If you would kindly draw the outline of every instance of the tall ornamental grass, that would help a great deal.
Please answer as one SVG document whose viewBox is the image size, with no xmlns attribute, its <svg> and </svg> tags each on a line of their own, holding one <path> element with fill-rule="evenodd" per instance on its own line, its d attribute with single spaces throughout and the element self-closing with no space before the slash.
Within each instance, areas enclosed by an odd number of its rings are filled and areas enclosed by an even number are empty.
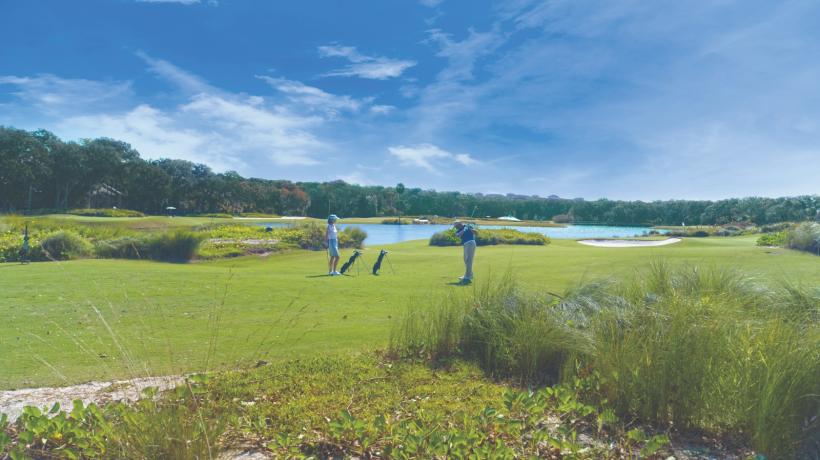
<svg viewBox="0 0 820 460">
<path fill-rule="evenodd" d="M 592 282 L 560 295 L 543 292 L 523 292 L 510 277 L 453 295 L 427 308 L 409 310 L 395 325 L 390 339 L 393 353 L 436 359 L 459 356 L 474 360 L 493 376 L 519 379 L 531 383 L 565 380 L 596 370 L 604 379 L 596 398 L 607 400 L 621 417 L 664 426 L 743 436 L 757 450 L 775 458 L 791 458 L 813 452 L 820 446 L 820 289 L 784 284 L 775 288 L 728 269 L 672 268 L 664 263 L 655 263 L 629 280 L 618 283 Z"/>
<path fill-rule="evenodd" d="M 798 225 L 787 233 L 786 242 L 787 247 L 820 255 L 820 223 L 815 223 L 807 222 Z"/>
</svg>

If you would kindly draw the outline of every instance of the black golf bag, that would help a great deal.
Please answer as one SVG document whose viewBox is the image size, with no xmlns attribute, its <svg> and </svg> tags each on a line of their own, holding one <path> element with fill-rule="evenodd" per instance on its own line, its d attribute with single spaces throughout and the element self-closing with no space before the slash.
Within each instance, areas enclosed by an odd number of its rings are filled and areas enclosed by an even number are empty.
<svg viewBox="0 0 820 460">
<path fill-rule="evenodd" d="M 357 249 L 349 259 L 348 261 L 343 264 L 340 270 L 340 273 L 343 274 L 350 269 L 359 257 L 360 257 L 361 253 Z"/>
<path fill-rule="evenodd" d="M 383 250 L 381 250 L 379 255 L 372 269 L 372 274 L 374 275 L 378 275 L 378 273 L 381 268 L 382 263 L 384 259 L 387 254 L 387 251 Z"/>
</svg>

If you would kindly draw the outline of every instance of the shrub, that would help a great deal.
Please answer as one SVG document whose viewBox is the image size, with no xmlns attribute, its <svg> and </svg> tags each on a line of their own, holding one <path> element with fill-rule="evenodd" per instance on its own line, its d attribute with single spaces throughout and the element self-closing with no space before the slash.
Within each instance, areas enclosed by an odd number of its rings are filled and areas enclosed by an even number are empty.
<svg viewBox="0 0 820 460">
<path fill-rule="evenodd" d="M 820 224 L 807 222 L 796 226 L 794 229 L 788 232 L 786 245 L 790 248 L 814 253 L 820 255 Z"/>
<path fill-rule="evenodd" d="M 67 211 L 67 214 L 95 217 L 145 217 L 144 213 L 138 211 L 123 209 L 101 208 L 99 209 L 74 209 Z"/>
<path fill-rule="evenodd" d="M 343 248 L 363 248 L 363 243 L 367 236 L 367 233 L 359 227 L 348 227 L 342 230 L 339 234 L 339 245 Z"/>
<path fill-rule="evenodd" d="M 432 235 L 429 241 L 429 245 L 434 246 L 457 246 L 461 244 L 461 242 L 459 238 L 456 234 L 455 230 L 451 229 L 446 231 L 436 233 Z"/>
<path fill-rule="evenodd" d="M 158 260 L 176 262 L 182 262 L 189 261 L 194 257 L 202 239 L 201 236 L 186 230 L 176 230 L 150 236 L 145 242 L 145 246 L 147 253 L 151 259 Z"/>
<path fill-rule="evenodd" d="M 555 223 L 571 223 L 572 221 L 572 217 L 566 214 L 560 214 L 553 216 L 552 221 Z"/>
<path fill-rule="evenodd" d="M 284 243 L 296 246 L 303 249 L 318 250 L 322 250 L 325 246 L 325 237 L 326 231 L 324 227 L 314 224 L 307 224 L 301 226 L 283 229 L 274 229 L 275 235 L 280 238 Z M 338 233 L 339 243 L 340 247 L 354 247 L 358 248 L 362 247 L 363 241 L 367 236 L 366 232 L 357 227 L 348 227 Z"/>
<path fill-rule="evenodd" d="M 768 233 L 763 233 L 757 240 L 757 246 L 779 246 L 781 247 L 786 245 L 787 237 L 787 232 L 783 231 Z"/>
<path fill-rule="evenodd" d="M 476 245 L 481 246 L 504 244 L 519 245 L 545 245 L 550 243 L 550 239 L 541 233 L 529 232 L 522 232 L 517 230 L 507 229 L 497 229 L 489 230 L 483 229 L 476 231 Z M 446 231 L 436 233 L 430 237 L 429 245 L 434 246 L 456 246 L 461 245 L 460 239 L 456 234 L 455 229 L 450 229 Z"/>
<path fill-rule="evenodd" d="M 408 225 L 412 223 L 412 222 L 406 219 L 396 218 L 390 218 L 386 219 L 383 219 L 381 223 L 383 224 L 394 225 Z"/>
<path fill-rule="evenodd" d="M 51 233 L 43 239 L 38 248 L 36 245 L 32 247 L 33 260 L 67 260 L 76 258 L 87 257 L 92 253 L 92 246 L 89 241 L 76 233 L 68 230 Z M 42 255 L 37 256 L 38 253 Z"/>
<path fill-rule="evenodd" d="M 780 232 L 791 229 L 793 226 L 793 224 L 786 222 L 780 222 L 782 223 L 771 224 L 760 227 L 760 233 L 771 233 Z"/>
</svg>

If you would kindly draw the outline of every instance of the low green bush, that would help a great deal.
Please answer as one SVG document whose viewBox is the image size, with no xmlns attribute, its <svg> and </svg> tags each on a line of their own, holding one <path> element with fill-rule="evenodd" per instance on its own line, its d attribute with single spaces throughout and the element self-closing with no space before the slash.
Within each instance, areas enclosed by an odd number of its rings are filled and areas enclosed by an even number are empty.
<svg viewBox="0 0 820 460">
<path fill-rule="evenodd" d="M 395 218 L 386 218 L 388 219 L 383 219 L 381 223 L 383 224 L 392 225 L 407 225 L 412 224 L 412 221 L 408 220 L 409 219 Z"/>
<path fill-rule="evenodd" d="M 90 209 L 73 209 L 66 212 L 68 214 L 81 216 L 98 217 L 143 217 L 146 215 L 139 211 L 123 209 L 104 208 L 94 209 Z"/>
<path fill-rule="evenodd" d="M 478 229 L 476 232 L 476 245 L 481 246 L 504 244 L 517 245 L 545 245 L 550 243 L 550 239 L 546 236 L 540 233 L 530 232 L 523 232 L 511 229 Z M 429 241 L 429 245 L 434 246 L 457 246 L 461 245 L 460 239 L 456 234 L 455 229 L 450 229 L 442 232 L 438 232 L 431 236 Z"/>
<path fill-rule="evenodd" d="M 323 250 L 326 246 L 325 241 L 326 229 L 322 226 L 311 223 L 294 227 L 279 229 L 273 229 L 273 233 L 285 243 L 299 248 L 313 250 Z M 367 233 L 359 227 L 348 227 L 338 233 L 338 242 L 340 248 L 361 248 L 364 240 L 367 236 Z"/>
<path fill-rule="evenodd" d="M 759 246 L 773 246 L 782 247 L 786 245 L 788 233 L 785 231 L 778 231 L 776 232 L 768 233 L 764 233 L 759 236 L 756 243 Z"/>
<path fill-rule="evenodd" d="M 67 230 L 52 233 L 44 237 L 38 246 L 33 246 L 31 260 L 66 260 L 87 257 L 92 254 L 93 246 L 88 240 L 73 231 Z"/>
<path fill-rule="evenodd" d="M 355 227 L 347 227 L 340 232 L 339 233 L 339 245 L 343 248 L 363 248 L 363 243 L 367 236 L 367 233 L 359 227 L 353 226 Z"/>
</svg>

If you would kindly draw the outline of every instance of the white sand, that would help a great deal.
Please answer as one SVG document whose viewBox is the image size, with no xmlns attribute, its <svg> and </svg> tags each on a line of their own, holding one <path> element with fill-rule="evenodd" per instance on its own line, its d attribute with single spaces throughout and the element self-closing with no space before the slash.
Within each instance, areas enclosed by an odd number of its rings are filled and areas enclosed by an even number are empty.
<svg viewBox="0 0 820 460">
<path fill-rule="evenodd" d="M 15 421 L 22 413 L 24 407 L 29 406 L 50 409 L 56 402 L 60 403 L 61 410 L 71 412 L 73 399 L 81 399 L 86 405 L 93 402 L 99 405 L 111 401 L 134 401 L 140 398 L 142 390 L 148 387 L 156 387 L 161 391 L 172 388 L 184 382 L 183 376 L 168 376 L 166 377 L 153 377 L 111 382 L 93 382 L 65 387 L 54 387 L 34 388 L 6 391 L 0 391 L 0 412 L 8 415 L 11 422 Z"/>
<path fill-rule="evenodd" d="M 578 243 L 590 246 L 619 248 L 630 247 L 650 247 L 663 246 L 677 243 L 681 241 L 681 238 L 670 238 L 663 240 L 639 240 L 617 239 L 597 239 L 579 240 Z"/>
</svg>

